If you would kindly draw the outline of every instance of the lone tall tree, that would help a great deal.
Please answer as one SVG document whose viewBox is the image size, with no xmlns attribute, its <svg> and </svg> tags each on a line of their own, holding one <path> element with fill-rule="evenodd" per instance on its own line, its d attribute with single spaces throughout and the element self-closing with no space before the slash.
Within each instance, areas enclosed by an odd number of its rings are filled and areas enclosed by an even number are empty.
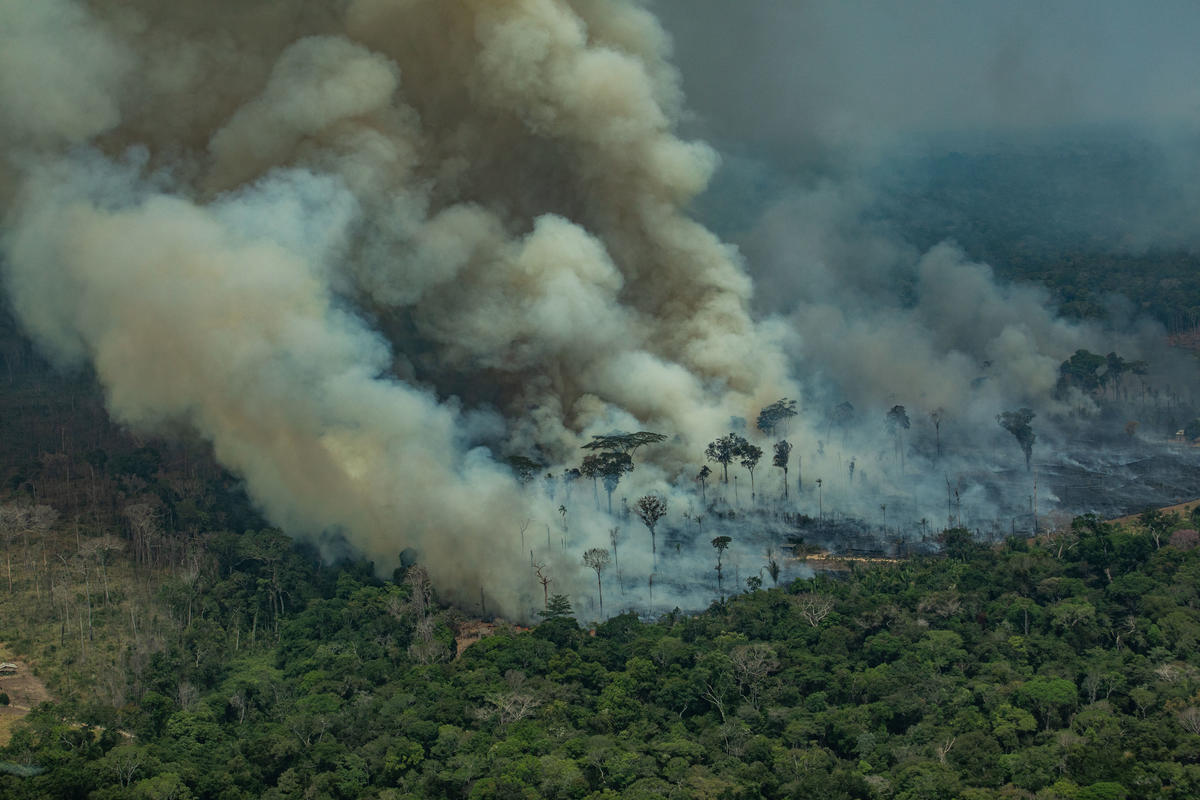
<svg viewBox="0 0 1200 800">
<path fill-rule="evenodd" d="M 606 549 L 600 548 L 593 548 L 586 551 L 583 555 L 583 560 L 584 564 L 595 571 L 597 576 L 600 615 L 603 619 L 603 602 L 601 576 L 602 571 L 609 565 L 609 553 Z"/>
<path fill-rule="evenodd" d="M 700 485 L 702 496 L 702 506 L 706 506 L 706 485 L 708 477 L 713 473 L 707 465 L 703 465 L 699 471 L 696 478 L 697 481 Z"/>
<path fill-rule="evenodd" d="M 652 540 L 652 554 L 656 555 L 656 541 L 655 536 L 656 526 L 667 511 L 667 501 L 663 498 L 653 495 L 647 495 L 640 498 L 636 503 L 635 510 L 639 517 L 649 530 Z"/>
<path fill-rule="evenodd" d="M 1036 435 L 1029 424 L 1036 415 L 1031 409 L 1023 408 L 1016 411 L 1003 412 L 996 417 L 999 425 L 1007 430 L 1016 439 L 1024 454 L 1028 472 L 1031 468 L 1032 449 L 1036 439 Z"/>
<path fill-rule="evenodd" d="M 932 411 L 929 416 L 934 425 L 935 429 L 936 453 L 939 459 L 941 455 L 940 438 L 940 426 L 944 418 L 945 412 L 943 408 L 939 407 Z"/>
<path fill-rule="evenodd" d="M 903 431 L 910 429 L 910 420 L 903 405 L 895 405 L 886 413 L 885 420 L 888 429 L 893 438 L 897 455 L 903 470 Z"/>
<path fill-rule="evenodd" d="M 785 500 L 789 497 L 788 488 L 788 473 L 790 453 L 794 447 L 790 443 L 785 440 L 781 440 L 774 445 L 774 454 L 773 465 L 783 470 L 783 482 L 785 490 Z"/>
<path fill-rule="evenodd" d="M 731 537 L 727 536 L 719 536 L 712 539 L 711 544 L 717 552 L 717 559 L 716 569 L 718 580 L 718 590 L 720 594 L 722 590 L 723 570 L 723 561 L 722 563 L 723 554 L 729 546 L 731 542 Z"/>
</svg>

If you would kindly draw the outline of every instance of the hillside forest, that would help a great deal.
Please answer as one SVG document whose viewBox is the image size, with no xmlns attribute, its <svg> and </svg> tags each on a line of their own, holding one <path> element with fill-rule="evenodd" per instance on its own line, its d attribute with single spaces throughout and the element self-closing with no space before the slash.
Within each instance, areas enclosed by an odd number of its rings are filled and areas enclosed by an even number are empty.
<svg viewBox="0 0 1200 800">
<path fill-rule="evenodd" d="M 442 603 L 419 560 L 386 577 L 351 557 L 332 565 L 261 521 L 229 475 L 196 443 L 136 440 L 107 422 L 94 389 L 32 368 L 14 378 L 4 396 L 4 571 L 0 578 L 0 640 L 36 671 L 55 697 L 9 728 L 0 755 L 0 796 L 7 798 L 221 798 L 790 798 L 1191 798 L 1200 795 L 1200 555 L 1196 514 L 1147 513 L 1126 526 L 1084 516 L 1038 537 L 985 546 L 960 527 L 941 532 L 937 555 L 826 566 L 803 580 L 773 582 L 769 554 L 739 587 L 727 578 L 722 598 L 702 613 L 643 619 L 628 613 L 585 627 L 572 608 L 589 599 L 546 591 L 541 623 L 528 630 L 496 620 L 477 642 L 482 623 Z"/>
</svg>

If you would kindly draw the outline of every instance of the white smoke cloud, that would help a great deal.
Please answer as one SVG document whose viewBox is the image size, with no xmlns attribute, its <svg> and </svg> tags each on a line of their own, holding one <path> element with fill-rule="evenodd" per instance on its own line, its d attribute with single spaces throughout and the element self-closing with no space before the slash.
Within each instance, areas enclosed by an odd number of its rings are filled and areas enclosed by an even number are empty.
<svg viewBox="0 0 1200 800">
<path fill-rule="evenodd" d="M 906 402 L 919 430 L 936 407 L 990 449 L 1004 440 L 994 414 L 1029 400 L 1053 406 L 1057 364 L 1078 347 L 1106 349 L 1100 330 L 1057 320 L 1040 291 L 997 284 L 990 271 L 947 243 L 922 254 L 867 218 L 873 187 L 844 179 L 810 181 L 778 199 L 741 241 L 761 283 L 755 288 L 740 252 L 687 215 L 719 165 L 715 149 L 677 134 L 687 115 L 671 39 L 646 8 L 628 0 L 291 0 L 275 3 L 52 0 L 36 4 L 0 0 L 0 194 L 5 280 L 15 313 L 40 346 L 60 362 L 93 365 L 115 418 L 138 430 L 161 431 L 183 423 L 206 437 L 275 524 L 318 542 L 346 539 L 388 573 L 404 547 L 417 548 L 442 592 L 523 617 L 541 598 L 525 550 L 550 563 L 557 591 L 585 591 L 578 556 L 588 546 L 607 546 L 614 524 L 626 538 L 621 562 L 644 575 L 654 567 L 634 520 L 592 512 L 589 488 L 540 479 L 523 488 L 501 462 L 510 455 L 536 457 L 554 474 L 577 464 L 587 437 L 616 430 L 662 430 L 670 440 L 643 453 L 613 500 L 653 491 L 669 496 L 675 528 L 701 525 L 691 481 L 706 443 L 783 396 L 803 399 L 791 432 L 809 480 L 825 475 L 824 500 L 855 512 L 899 496 L 912 518 L 942 506 L 948 474 L 980 464 L 926 464 L 933 486 L 894 461 L 881 411 Z M 844 113 L 810 74 L 805 107 L 830 108 L 795 145 L 820 151 L 863 120 L 857 105 Z M 847 398 L 859 409 L 855 424 L 834 429 L 827 412 Z M 759 494 L 778 491 L 769 448 L 757 477 Z M 679 576 L 664 596 L 679 602 L 687 582 Z M 768 139 L 780 140 L 777 115 L 766 114 Z M 731 501 L 738 485 L 709 490 Z M 962 495 L 991 503 L 976 485 Z M 774 315 L 756 320 L 752 301 Z"/>
<path fill-rule="evenodd" d="M 524 616 L 536 589 L 516 539 L 523 519 L 556 520 L 545 492 L 522 490 L 498 458 L 537 453 L 557 469 L 577 464 L 586 435 L 621 427 L 661 429 L 675 437 L 664 453 L 693 453 L 729 422 L 786 389 L 786 365 L 777 338 L 749 317 L 750 283 L 735 252 L 681 213 L 682 206 L 704 188 L 717 160 L 710 148 L 674 137 L 682 100 L 666 37 L 651 16 L 632 3 L 356 1 L 339 14 L 302 0 L 256 10 L 237 3 L 191 4 L 53 2 L 35 13 L 15 2 L 0 6 L 0 29 L 20 32 L 23 49 L 4 51 L 13 69 L 2 89 L 24 126 L 5 138 L 7 207 L 3 236 L 7 285 L 15 312 L 40 345 L 62 363 L 92 363 L 116 420 L 145 432 L 185 423 L 211 441 L 218 460 L 245 479 L 250 496 L 286 531 L 324 541 L 343 536 L 387 572 L 405 547 L 416 547 L 444 593 L 473 598 L 482 588 L 505 613 Z M 580 568 L 562 536 L 537 555 L 553 563 L 558 590 L 571 590 Z M 572 549 L 606 542 L 604 518 L 572 517 Z M 636 473 L 636 486 L 666 490 L 673 469 L 646 464 Z M 54 61 L 31 96 L 12 84 L 38 59 Z"/>
</svg>

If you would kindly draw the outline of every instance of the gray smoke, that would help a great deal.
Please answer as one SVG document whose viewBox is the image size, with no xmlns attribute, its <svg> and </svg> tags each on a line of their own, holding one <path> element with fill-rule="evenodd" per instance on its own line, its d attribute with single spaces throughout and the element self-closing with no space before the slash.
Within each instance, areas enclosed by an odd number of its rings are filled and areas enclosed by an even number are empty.
<svg viewBox="0 0 1200 800">
<path fill-rule="evenodd" d="M 1200 62 L 1188 39 L 1200 26 L 1200 16 L 1190 4 L 1080 3 L 955 4 L 928 0 L 891 8 L 853 1 L 762 2 L 737 8 L 712 0 L 658 0 L 652 5 L 676 37 L 676 56 L 693 113 L 683 127 L 732 154 L 699 204 L 707 221 L 740 246 L 759 288 L 756 307 L 787 320 L 787 351 L 797 365 L 807 408 L 790 435 L 809 479 L 824 478 L 826 506 L 879 519 L 884 504 L 888 518 L 948 521 L 947 498 L 956 490 L 977 519 L 1005 518 L 1040 491 L 1017 465 L 1021 451 L 994 421 L 1000 412 L 1027 406 L 1037 409 L 1035 459 L 1051 469 L 1081 457 L 1118 461 L 1147 455 L 1077 442 L 1080 418 L 1099 411 L 1090 396 L 1056 393 L 1059 364 L 1080 348 L 1151 362 L 1145 384 L 1186 395 L 1196 389 L 1195 368 L 1186 355 L 1166 350 L 1162 327 L 1132 314 L 1121 297 L 1107 300 L 1117 313 L 1106 323 L 1063 320 L 1044 289 L 998 280 L 992 267 L 961 244 L 905 229 L 913 219 L 904 190 L 946 179 L 972 202 L 966 222 L 976 229 L 1001 229 L 1050 249 L 1085 243 L 1118 252 L 1177 247 L 1193 253 L 1200 239 L 1194 184 L 1198 128 L 1193 80 Z M 998 163 L 1022 173 L 1007 194 L 989 200 L 969 166 Z M 902 466 L 883 417 L 894 404 L 905 405 L 914 422 L 905 435 L 910 460 Z M 1152 405 L 1128 405 L 1121 420 L 1095 420 L 1111 430 L 1158 413 Z M 934 411 L 940 413 L 943 455 L 935 452 Z M 1146 449 L 1167 432 L 1147 423 Z M 833 410 L 848 401 L 854 416 L 839 422 Z M 1040 511 L 1055 506 L 1042 482 Z M 929 203 L 929 214 L 948 210 Z"/>
</svg>

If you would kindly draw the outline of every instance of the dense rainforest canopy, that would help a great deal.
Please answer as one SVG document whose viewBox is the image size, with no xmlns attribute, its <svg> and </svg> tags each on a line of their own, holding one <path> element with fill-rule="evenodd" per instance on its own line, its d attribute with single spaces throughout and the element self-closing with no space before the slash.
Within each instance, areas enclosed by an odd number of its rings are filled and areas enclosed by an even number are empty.
<svg viewBox="0 0 1200 800">
<path fill-rule="evenodd" d="M 945 533 L 945 557 L 872 565 L 733 596 L 696 617 L 675 613 L 649 623 L 626 613 L 586 631 L 572 618 L 568 598 L 555 597 L 542 624 L 529 631 L 503 626 L 454 657 L 454 636 L 462 615 L 440 608 L 419 564 L 381 582 L 362 564 L 323 569 L 270 530 L 226 537 L 209 548 L 204 565 L 191 580 L 165 579 L 157 599 L 173 622 L 157 653 L 128 669 L 128 697 L 118 709 L 85 694 L 35 710 L 1 753 L 0 796 L 8 798 L 670 798 L 1190 798 L 1200 795 L 1200 554 L 1189 521 L 1154 514 L 1127 530 L 1087 517 L 1052 537 L 985 548 L 960 529 Z M 3 636 L 20 637 L 7 618 Z"/>
</svg>

